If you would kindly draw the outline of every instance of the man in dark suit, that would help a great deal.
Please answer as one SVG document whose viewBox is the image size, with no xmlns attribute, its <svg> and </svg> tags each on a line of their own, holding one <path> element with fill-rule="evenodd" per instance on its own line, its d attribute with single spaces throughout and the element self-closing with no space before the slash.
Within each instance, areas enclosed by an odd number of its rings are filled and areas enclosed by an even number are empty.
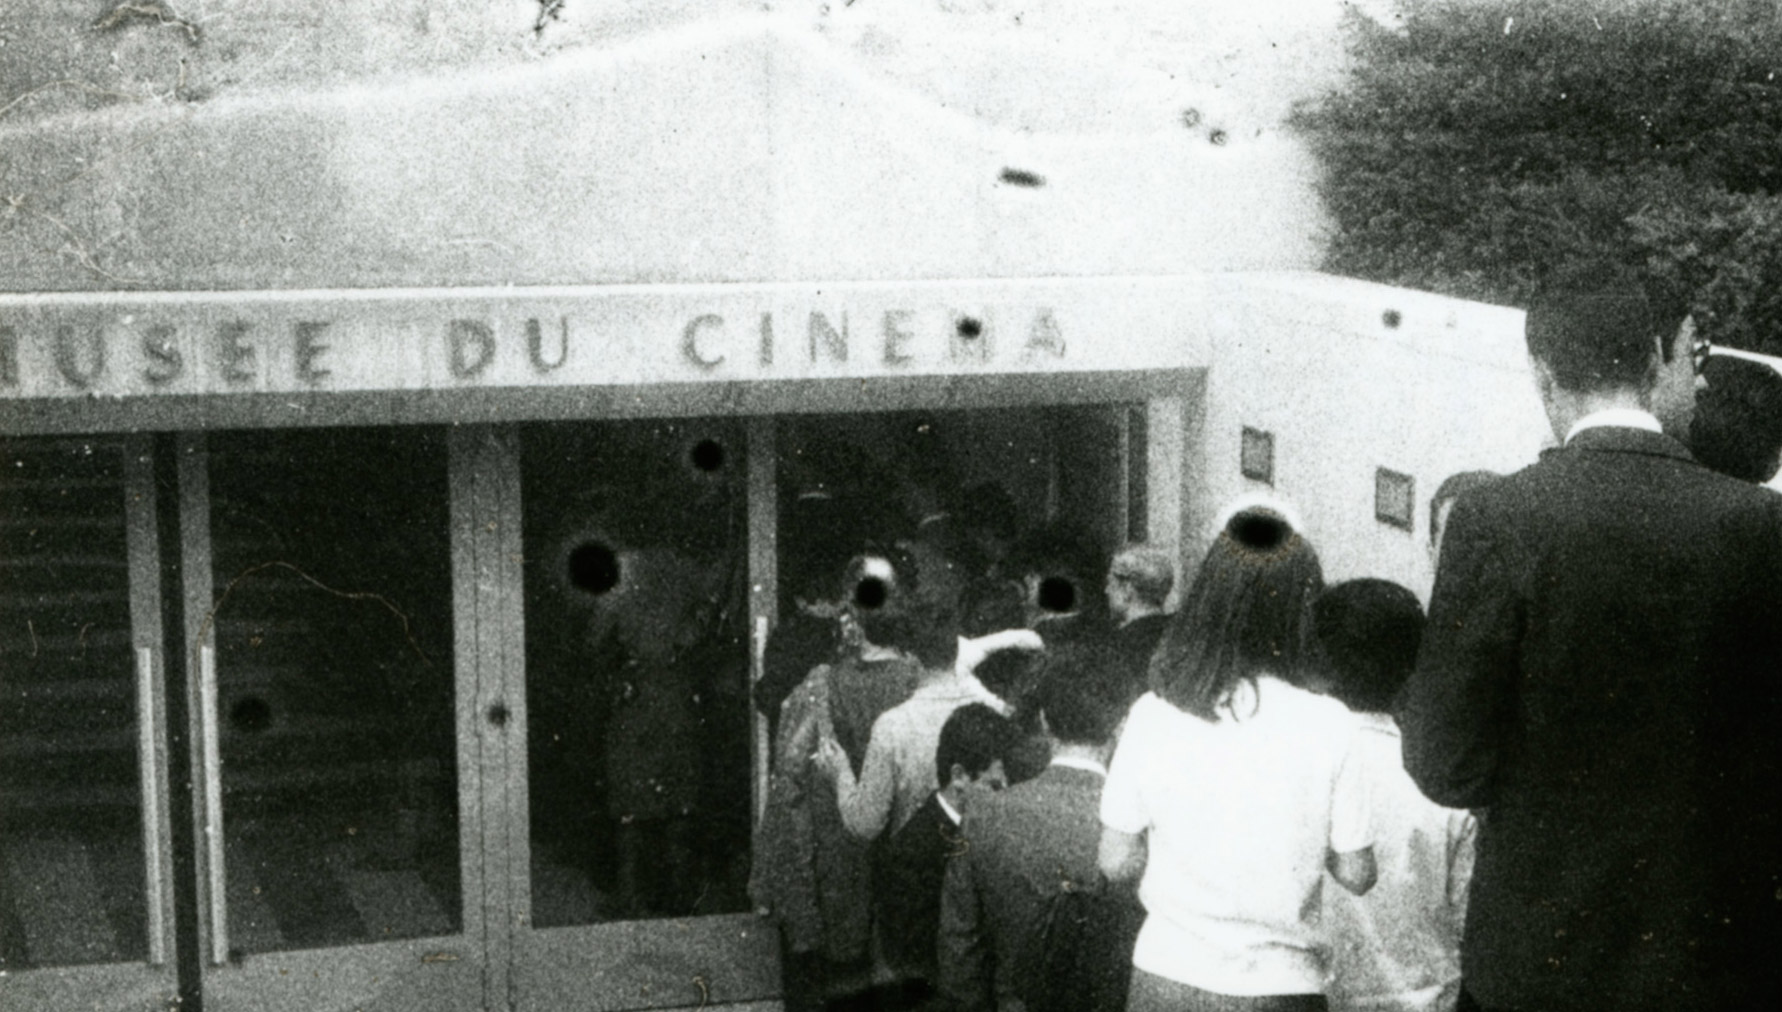
<svg viewBox="0 0 1782 1012">
<path fill-rule="evenodd" d="M 1775 1008 L 1772 932 L 1778 906 L 1775 819 L 1778 668 L 1782 663 L 1782 497 L 1704 469 L 1670 434 L 1687 432 L 1696 374 L 1705 351 L 1682 312 L 1655 310 L 1637 278 L 1611 265 L 1585 265 L 1561 272 L 1543 286 L 1527 313 L 1526 335 L 1540 392 L 1560 444 L 1535 465 L 1459 498 L 1449 522 L 1419 666 L 1398 704 L 1406 767 L 1424 793 L 1439 804 L 1485 810 L 1461 955 L 1468 999 L 1489 1010 Z"/>
<path fill-rule="evenodd" d="M 1113 631 L 1112 642 L 1125 661 L 1124 699 L 1130 704 L 1147 690 L 1149 662 L 1170 620 L 1164 609 L 1174 583 L 1174 563 L 1169 552 L 1144 545 L 1129 545 L 1113 555 L 1104 587 Z"/>
<path fill-rule="evenodd" d="M 884 954 L 890 967 L 905 978 L 923 982 L 934 981 L 941 888 L 948 863 L 964 848 L 960 820 L 970 811 L 1007 785 L 1004 762 L 1019 740 L 1015 725 L 984 703 L 969 703 L 951 712 L 942 728 L 935 753 L 938 788 L 888 840 L 878 858 L 873 892 Z"/>
<path fill-rule="evenodd" d="M 1048 900 L 1066 888 L 1088 888 L 1098 879 L 1097 852 L 1101 831 L 1099 801 L 1114 730 L 1122 714 L 1118 708 L 1120 655 L 1106 645 L 1067 645 L 1046 658 L 1046 674 L 1037 694 L 1042 726 L 1052 745 L 1051 765 L 1039 776 L 978 803 L 965 820 L 960 850 L 948 866 L 941 903 L 940 990 L 952 1007 L 967 1012 L 1019 1010 L 1017 964 L 1031 933 L 1040 926 Z"/>
</svg>

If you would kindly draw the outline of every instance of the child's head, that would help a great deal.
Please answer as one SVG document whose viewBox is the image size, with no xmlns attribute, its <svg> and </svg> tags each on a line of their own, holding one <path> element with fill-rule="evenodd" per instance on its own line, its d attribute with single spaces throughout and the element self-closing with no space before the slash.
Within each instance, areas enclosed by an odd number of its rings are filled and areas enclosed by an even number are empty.
<svg viewBox="0 0 1782 1012">
<path fill-rule="evenodd" d="M 1313 624 L 1328 668 L 1332 695 L 1357 712 L 1386 712 L 1414 669 L 1425 622 L 1423 611 L 1415 595 L 1404 587 L 1386 580 L 1369 578 L 1346 581 L 1327 589 L 1313 605 Z"/>
<path fill-rule="evenodd" d="M 942 727 L 935 755 L 938 787 L 950 793 L 954 801 L 968 802 L 973 797 L 1001 790 L 1009 782 L 1003 763 L 1017 743 L 1019 736 L 1014 724 L 986 704 L 971 703 L 954 710 Z"/>
</svg>

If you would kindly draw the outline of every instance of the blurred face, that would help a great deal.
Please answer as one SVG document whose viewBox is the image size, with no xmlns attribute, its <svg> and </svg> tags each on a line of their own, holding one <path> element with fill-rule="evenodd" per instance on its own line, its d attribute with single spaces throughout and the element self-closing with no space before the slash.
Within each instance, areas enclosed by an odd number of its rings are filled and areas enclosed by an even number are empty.
<svg viewBox="0 0 1782 1012">
<path fill-rule="evenodd" d="M 1706 340 L 1698 335 L 1693 317 L 1686 317 L 1672 340 L 1670 361 L 1658 361 L 1656 381 L 1650 395 L 1651 410 L 1666 432 L 1676 438 L 1686 440 L 1694 412 L 1697 387 L 1706 385 L 1701 372 L 1711 349 Z"/>
<path fill-rule="evenodd" d="M 1004 789 L 1009 784 L 1002 760 L 998 759 L 992 762 L 989 767 L 976 777 L 969 776 L 962 766 L 954 766 L 952 781 L 959 799 L 959 806 L 962 813 L 969 812 L 974 802 Z"/>
</svg>

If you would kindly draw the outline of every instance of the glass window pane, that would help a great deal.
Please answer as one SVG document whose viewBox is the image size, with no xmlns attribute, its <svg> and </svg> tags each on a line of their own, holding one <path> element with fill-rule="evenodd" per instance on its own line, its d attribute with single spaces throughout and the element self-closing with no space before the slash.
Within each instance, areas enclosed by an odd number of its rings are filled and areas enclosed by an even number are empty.
<svg viewBox="0 0 1782 1012">
<path fill-rule="evenodd" d="M 240 953 L 347 945 L 453 933 L 461 927 L 447 454 L 440 431 L 390 428 L 217 434 L 210 438 L 211 538 L 230 944 Z"/>
<path fill-rule="evenodd" d="M 147 927 L 122 449 L 117 441 L 76 438 L 0 440 L 0 970 L 142 960 L 147 956 Z"/>
<path fill-rule="evenodd" d="M 745 911 L 750 831 L 750 718 L 748 710 L 746 472 L 738 427 L 713 421 L 538 425 L 524 429 L 522 460 L 533 924 L 542 927 Z"/>
</svg>

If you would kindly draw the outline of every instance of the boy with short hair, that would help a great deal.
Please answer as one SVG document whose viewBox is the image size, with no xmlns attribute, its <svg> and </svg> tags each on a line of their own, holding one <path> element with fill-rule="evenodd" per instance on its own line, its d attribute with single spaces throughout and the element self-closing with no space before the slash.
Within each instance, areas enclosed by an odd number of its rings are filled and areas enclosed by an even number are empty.
<svg viewBox="0 0 1782 1012">
<path fill-rule="evenodd" d="M 1406 1012 L 1446 1012 L 1456 1007 L 1460 989 L 1459 949 L 1477 825 L 1468 812 L 1443 808 L 1426 799 L 1402 767 L 1400 733 L 1388 709 L 1414 668 L 1425 619 L 1417 598 L 1406 588 L 1384 580 L 1361 578 L 1330 587 L 1314 604 L 1313 622 L 1329 668 L 1330 693 L 1356 713 L 1366 729 L 1358 747 L 1371 789 L 1377 883 L 1364 897 L 1328 887 L 1323 893 L 1325 931 L 1330 941 L 1331 975 L 1327 993 L 1331 1009 L 1402 1010 Z"/>
<path fill-rule="evenodd" d="M 948 862 L 964 848 L 959 823 L 975 801 L 1008 786 L 1004 762 L 1020 738 L 1014 724 L 984 703 L 971 703 L 955 709 L 942 727 L 935 754 L 936 788 L 903 826 L 890 836 L 878 860 L 873 892 L 886 960 L 896 972 L 925 981 L 934 980 L 942 887 Z"/>
</svg>

